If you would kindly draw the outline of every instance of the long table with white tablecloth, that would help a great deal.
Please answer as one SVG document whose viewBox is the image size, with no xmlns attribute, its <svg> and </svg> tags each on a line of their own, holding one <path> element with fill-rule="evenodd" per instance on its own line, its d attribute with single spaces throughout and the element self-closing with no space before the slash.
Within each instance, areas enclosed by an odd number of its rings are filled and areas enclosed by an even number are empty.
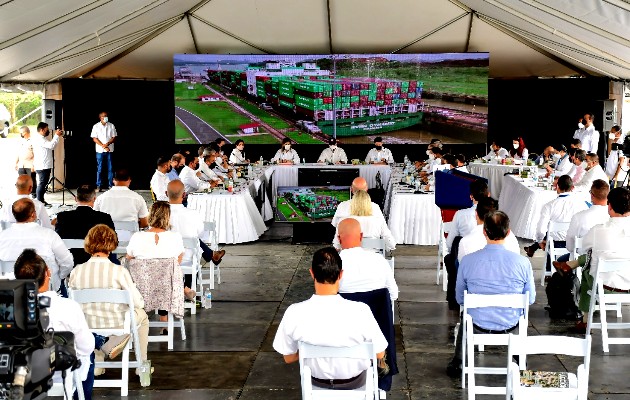
<svg viewBox="0 0 630 400">
<path fill-rule="evenodd" d="M 494 199 L 499 199 L 502 190 L 503 182 L 503 178 L 506 173 L 510 173 L 520 166 L 508 165 L 472 162 L 467 167 L 468 171 L 472 174 L 488 179 L 489 183 L 489 188 L 491 195 Z"/>
</svg>

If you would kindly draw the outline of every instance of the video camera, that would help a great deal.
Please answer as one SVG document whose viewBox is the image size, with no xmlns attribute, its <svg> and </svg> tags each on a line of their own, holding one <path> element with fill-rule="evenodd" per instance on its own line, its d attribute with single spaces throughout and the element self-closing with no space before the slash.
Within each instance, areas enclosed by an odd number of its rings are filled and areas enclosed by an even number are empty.
<svg viewBox="0 0 630 400">
<path fill-rule="evenodd" d="M 626 136 L 623 143 L 621 144 L 617 143 L 613 143 L 611 146 L 611 150 L 614 151 L 622 151 L 624 156 L 626 157 L 630 157 L 630 137 Z"/>
<path fill-rule="evenodd" d="M 48 328 L 49 322 L 47 309 L 50 305 L 51 298 L 38 295 L 38 287 L 34 281 L 24 280 L 0 280 L 0 399 L 27 400 L 44 396 L 52 386 L 53 373 L 58 370 L 75 369 L 81 364 L 76 357 L 73 343 L 74 338 L 71 332 L 54 332 Z"/>
</svg>

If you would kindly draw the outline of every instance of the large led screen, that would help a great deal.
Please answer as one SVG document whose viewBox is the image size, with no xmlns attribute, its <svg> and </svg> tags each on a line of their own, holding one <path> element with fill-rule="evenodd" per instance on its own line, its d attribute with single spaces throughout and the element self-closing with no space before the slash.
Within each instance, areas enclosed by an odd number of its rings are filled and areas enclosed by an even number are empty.
<svg viewBox="0 0 630 400">
<path fill-rule="evenodd" d="M 383 136 L 387 143 L 424 143 L 437 136 L 450 143 L 485 143 L 487 129 L 489 53 L 449 53 L 444 54 L 394 54 L 282 55 L 218 55 L 178 54 L 174 56 L 175 136 L 177 144 L 208 143 L 222 136 L 231 144 L 240 138 L 251 144 L 278 144 L 285 136 L 300 144 L 320 144 L 332 136 L 345 143 L 371 143 L 376 136 Z"/>
</svg>

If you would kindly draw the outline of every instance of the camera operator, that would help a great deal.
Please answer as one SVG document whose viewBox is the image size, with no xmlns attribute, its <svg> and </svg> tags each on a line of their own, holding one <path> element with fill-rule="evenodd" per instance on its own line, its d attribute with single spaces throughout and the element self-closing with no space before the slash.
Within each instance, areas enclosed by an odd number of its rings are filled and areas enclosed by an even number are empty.
<svg viewBox="0 0 630 400">
<path fill-rule="evenodd" d="M 31 137 L 34 157 L 33 164 L 37 174 L 37 183 L 36 196 L 38 200 L 48 207 L 52 206 L 44 200 L 44 195 L 51 173 L 53 166 L 53 151 L 59 141 L 59 137 L 63 135 L 63 131 L 59 129 L 55 130 L 53 138 L 49 140 L 47 138 L 50 134 L 48 124 L 44 122 L 40 122 L 37 126 L 37 133 Z"/>
<path fill-rule="evenodd" d="M 622 134 L 621 129 L 617 124 L 611 128 L 608 140 L 608 156 L 605 170 L 606 174 L 610 180 L 611 187 L 619 187 L 623 186 L 628 172 L 627 158 L 624 156 L 623 147 L 625 136 Z"/>
<path fill-rule="evenodd" d="M 80 374 L 82 380 L 86 380 L 91 366 L 90 357 L 95 347 L 95 339 L 88 326 L 80 305 L 74 301 L 60 296 L 55 291 L 49 291 L 51 272 L 43 259 L 32 249 L 25 249 L 20 255 L 15 263 L 14 272 L 16 279 L 24 279 L 35 280 L 39 287 L 39 296 L 48 296 L 51 300 L 48 310 L 49 318 L 49 327 L 58 332 L 66 331 L 74 333 L 74 342 L 77 358 L 81 361 Z M 85 398 L 90 400 L 93 383 L 93 378 L 88 392 L 84 386 Z"/>
</svg>

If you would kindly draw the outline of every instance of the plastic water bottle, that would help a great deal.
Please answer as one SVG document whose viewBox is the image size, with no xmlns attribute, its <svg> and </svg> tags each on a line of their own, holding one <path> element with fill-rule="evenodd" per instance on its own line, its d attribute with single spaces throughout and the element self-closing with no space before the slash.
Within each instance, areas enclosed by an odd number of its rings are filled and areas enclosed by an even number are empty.
<svg viewBox="0 0 630 400">
<path fill-rule="evenodd" d="M 140 383 L 142 387 L 146 387 L 150 386 L 151 382 L 151 362 L 150 360 L 146 360 L 141 363 L 139 370 Z"/>
<path fill-rule="evenodd" d="M 253 176 L 253 168 L 251 164 L 248 164 L 247 171 L 247 175 L 250 180 Z"/>
<path fill-rule="evenodd" d="M 262 166 L 264 161 L 263 158 L 263 157 L 261 154 L 259 161 L 260 165 Z"/>
<path fill-rule="evenodd" d="M 303 158 L 302 161 L 303 164 L 306 164 L 305 158 Z"/>
<path fill-rule="evenodd" d="M 232 179 L 229 179 L 228 182 L 228 192 L 233 192 L 234 187 L 234 183 Z"/>
<path fill-rule="evenodd" d="M 204 291 L 203 301 L 202 299 L 203 303 L 202 306 L 207 309 L 213 308 L 212 307 L 212 302 L 211 304 L 212 299 L 212 295 L 210 289 L 206 289 L 205 293 Z"/>
</svg>

